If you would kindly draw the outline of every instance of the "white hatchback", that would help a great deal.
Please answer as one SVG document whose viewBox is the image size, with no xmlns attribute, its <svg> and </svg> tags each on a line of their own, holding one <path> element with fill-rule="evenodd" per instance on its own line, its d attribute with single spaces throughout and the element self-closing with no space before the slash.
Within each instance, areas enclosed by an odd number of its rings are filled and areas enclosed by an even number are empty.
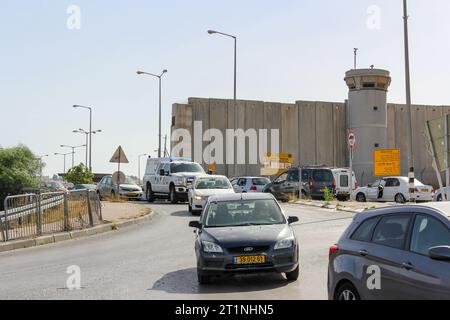
<svg viewBox="0 0 450 320">
<path fill-rule="evenodd" d="M 210 175 L 207 176 L 201 176 L 196 178 L 193 184 L 189 187 L 188 198 L 188 207 L 189 211 L 193 214 L 197 213 L 201 213 L 207 202 L 210 197 L 215 195 L 224 194 L 231 194 L 236 193 L 227 177 L 224 176 Z"/>
<path fill-rule="evenodd" d="M 406 177 L 384 177 L 367 186 L 358 188 L 352 193 L 352 200 L 355 200 L 359 202 L 390 202 L 405 203 L 410 198 L 409 193 L 409 179 Z M 433 201 L 433 187 L 425 185 L 419 181 L 415 179 L 415 197 L 417 202 L 426 202 Z"/>
</svg>

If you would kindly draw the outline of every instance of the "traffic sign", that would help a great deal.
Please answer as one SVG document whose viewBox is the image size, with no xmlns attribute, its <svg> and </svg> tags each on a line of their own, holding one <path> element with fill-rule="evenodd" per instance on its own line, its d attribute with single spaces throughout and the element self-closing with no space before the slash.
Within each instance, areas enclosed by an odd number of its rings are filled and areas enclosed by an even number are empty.
<svg viewBox="0 0 450 320">
<path fill-rule="evenodd" d="M 356 135 L 354 131 L 353 130 L 349 130 L 348 135 L 348 147 L 353 150 L 356 148 Z"/>
<path fill-rule="evenodd" d="M 378 177 L 391 176 L 401 176 L 401 154 L 399 149 L 386 149 L 382 150 L 374 150 L 374 176 Z"/>
<path fill-rule="evenodd" d="M 125 182 L 126 177 L 124 173 L 120 171 L 116 171 L 112 176 L 113 183 L 119 185 L 121 183 Z"/>
<path fill-rule="evenodd" d="M 117 150 L 115 152 L 113 156 L 110 161 L 110 163 L 115 163 L 128 164 L 129 162 L 121 146 L 119 146 Z"/>
</svg>

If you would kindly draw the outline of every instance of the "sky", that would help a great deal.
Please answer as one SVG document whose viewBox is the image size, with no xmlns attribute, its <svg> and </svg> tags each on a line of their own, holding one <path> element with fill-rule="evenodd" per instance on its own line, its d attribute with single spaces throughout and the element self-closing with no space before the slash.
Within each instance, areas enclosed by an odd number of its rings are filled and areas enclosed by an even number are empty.
<svg viewBox="0 0 450 320">
<path fill-rule="evenodd" d="M 353 48 L 358 47 L 358 68 L 372 65 L 391 71 L 392 83 L 388 96 L 389 102 L 405 103 L 402 0 L 278 0 L 219 0 L 213 1 L 191 0 L 113 0 L 0 0 L 0 146 L 7 147 L 25 143 L 36 155 L 50 155 L 45 161 L 44 175 L 63 172 L 63 158 L 52 155 L 56 152 L 70 152 L 59 145 L 84 145 L 84 135 L 71 133 L 75 129 L 88 129 L 89 115 L 86 110 L 74 110 L 72 104 L 93 106 L 93 130 L 104 130 L 93 138 L 93 170 L 100 173 L 113 173 L 117 166 L 108 162 L 118 146 L 122 146 L 131 163 L 122 167 L 127 175 L 138 175 L 138 155 L 148 153 L 155 157 L 158 144 L 158 82 L 156 78 L 136 76 L 138 68 L 155 74 L 168 69 L 163 81 L 163 134 L 170 134 L 171 104 L 186 102 L 188 97 L 233 98 L 233 39 L 206 34 L 210 28 L 238 36 L 238 98 L 292 103 L 297 100 L 345 101 L 348 91 L 343 79 L 345 72 L 353 67 Z M 416 104 L 450 105 L 450 40 L 450 0 L 409 0 L 412 100 Z M 81 148 L 74 157 L 77 164 L 84 161 L 85 151 Z M 79 17 L 70 8 L 79 8 Z"/>
</svg>

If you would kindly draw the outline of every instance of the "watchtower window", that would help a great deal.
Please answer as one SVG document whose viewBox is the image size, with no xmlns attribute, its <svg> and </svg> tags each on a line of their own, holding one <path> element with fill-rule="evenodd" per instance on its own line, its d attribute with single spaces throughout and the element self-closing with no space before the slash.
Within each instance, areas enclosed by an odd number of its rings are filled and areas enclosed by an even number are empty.
<svg viewBox="0 0 450 320">
<path fill-rule="evenodd" d="M 363 88 L 375 88 L 375 83 L 364 83 L 363 86 Z"/>
</svg>

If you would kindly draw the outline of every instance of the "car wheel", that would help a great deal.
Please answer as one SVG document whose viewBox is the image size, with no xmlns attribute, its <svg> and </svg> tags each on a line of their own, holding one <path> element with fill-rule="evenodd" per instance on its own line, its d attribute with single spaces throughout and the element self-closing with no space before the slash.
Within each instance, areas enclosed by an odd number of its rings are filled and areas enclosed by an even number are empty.
<svg viewBox="0 0 450 320">
<path fill-rule="evenodd" d="M 436 199 L 437 202 L 442 202 L 443 200 L 442 196 L 443 195 L 439 194 Z"/>
<path fill-rule="evenodd" d="M 113 191 L 111 191 L 111 198 L 115 198 L 115 192 Z"/>
<path fill-rule="evenodd" d="M 97 191 L 97 194 L 100 201 L 104 200 L 103 199 L 99 191 Z"/>
<path fill-rule="evenodd" d="M 356 197 L 356 201 L 359 202 L 366 202 L 366 196 L 362 193 L 358 193 Z"/>
<path fill-rule="evenodd" d="M 406 202 L 406 200 L 404 196 L 402 195 L 404 194 L 397 194 L 395 197 L 395 202 L 401 204 L 407 203 Z"/>
<path fill-rule="evenodd" d="M 210 284 L 211 280 L 211 276 L 206 275 L 201 272 L 202 271 L 197 270 L 198 283 L 201 285 L 205 285 Z"/>
<path fill-rule="evenodd" d="M 151 185 L 148 185 L 146 191 L 146 196 L 147 200 L 149 203 L 153 203 L 155 201 L 154 196 Z"/>
<path fill-rule="evenodd" d="M 342 301 L 356 301 L 361 300 L 359 294 L 354 286 L 350 283 L 344 283 L 346 284 L 341 285 L 336 292 L 335 296 L 335 300 Z"/>
<path fill-rule="evenodd" d="M 189 213 L 193 213 L 192 205 L 189 203 L 188 205 L 188 209 Z"/>
<path fill-rule="evenodd" d="M 175 188 L 172 184 L 172 186 L 170 186 L 169 197 L 170 202 L 173 204 L 177 204 L 178 202 L 177 196 L 176 195 Z"/>
<path fill-rule="evenodd" d="M 297 267 L 294 271 L 290 272 L 289 272 L 285 274 L 288 281 L 297 281 L 299 276 L 299 266 L 297 266 Z"/>
</svg>

